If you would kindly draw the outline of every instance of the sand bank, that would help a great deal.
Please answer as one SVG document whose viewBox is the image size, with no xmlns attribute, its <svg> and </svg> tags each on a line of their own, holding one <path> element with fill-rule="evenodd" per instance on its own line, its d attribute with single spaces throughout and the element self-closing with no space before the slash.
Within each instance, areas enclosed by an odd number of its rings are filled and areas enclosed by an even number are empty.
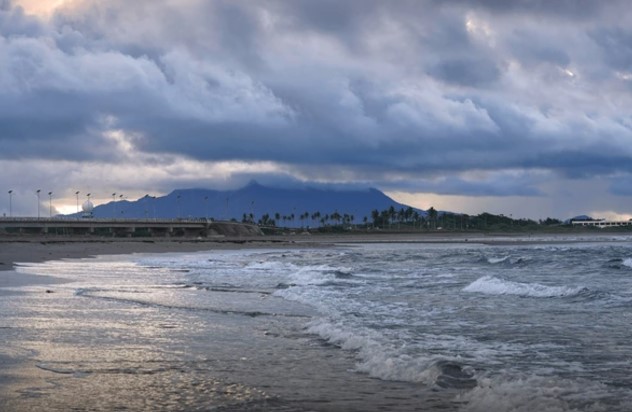
<svg viewBox="0 0 632 412">
<path fill-rule="evenodd" d="M 192 252 L 217 249 L 225 249 L 274 247 L 280 244 L 288 246 L 292 243 L 272 239 L 254 238 L 247 238 L 212 240 L 183 239 L 177 240 L 154 239 L 132 240 L 74 239 L 60 238 L 55 239 L 40 237 L 17 240 L 0 239 L 0 271 L 13 269 L 14 265 L 24 262 L 39 262 L 51 260 L 74 258 L 83 258 L 100 255 L 112 255 L 138 253 L 165 253 Z"/>
</svg>

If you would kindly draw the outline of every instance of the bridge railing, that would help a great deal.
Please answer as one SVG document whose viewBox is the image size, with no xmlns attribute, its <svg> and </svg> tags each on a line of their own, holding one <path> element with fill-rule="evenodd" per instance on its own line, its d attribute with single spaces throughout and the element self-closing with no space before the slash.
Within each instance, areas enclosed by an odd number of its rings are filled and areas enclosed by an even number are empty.
<svg viewBox="0 0 632 412">
<path fill-rule="evenodd" d="M 71 223 L 75 222 L 96 223 L 211 223 L 215 220 L 204 218 L 79 218 L 59 217 L 47 218 L 27 217 L 0 217 L 0 222 L 7 223 L 23 223 L 27 222 L 31 223 L 35 222 L 44 223 Z"/>
</svg>

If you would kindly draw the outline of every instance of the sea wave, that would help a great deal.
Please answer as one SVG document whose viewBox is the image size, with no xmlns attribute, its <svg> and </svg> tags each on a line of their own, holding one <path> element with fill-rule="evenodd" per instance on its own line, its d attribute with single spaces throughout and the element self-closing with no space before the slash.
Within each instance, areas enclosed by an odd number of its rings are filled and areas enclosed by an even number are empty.
<svg viewBox="0 0 632 412">
<path fill-rule="evenodd" d="M 482 293 L 492 295 L 515 295 L 527 297 L 541 297 L 545 298 L 554 297 L 561 297 L 574 296 L 586 291 L 586 288 L 580 287 L 554 286 L 549 286 L 536 283 L 525 283 L 515 282 L 497 278 L 492 276 L 483 276 L 465 287 L 462 291 L 469 292 Z"/>
<path fill-rule="evenodd" d="M 360 327 L 347 327 L 337 322 L 324 319 L 320 319 L 311 322 L 306 331 L 319 336 L 331 344 L 356 353 L 358 360 L 356 365 L 357 371 L 368 374 L 369 376 L 383 380 L 420 383 L 445 389 L 449 388 L 462 390 L 474 388 L 477 384 L 474 369 L 456 359 L 449 359 L 445 356 L 435 355 L 423 356 L 419 354 L 415 355 L 402 352 L 401 348 L 388 343 L 378 331 Z"/>
<path fill-rule="evenodd" d="M 516 377 L 499 376 L 491 379 L 487 378 L 479 380 L 478 384 L 473 390 L 457 395 L 457 401 L 462 402 L 461 412 L 509 411 L 518 412 L 529 412 L 533 411 L 550 412 L 576 412 L 580 411 L 603 412 L 611 410 L 612 405 L 608 406 L 594 399 L 607 398 L 611 389 L 600 383 L 590 381 L 572 380 L 548 377 L 534 376 L 517 378 Z M 621 399 L 621 407 L 627 400 Z"/>
<path fill-rule="evenodd" d="M 422 382 L 428 384 L 433 384 L 437 374 L 431 367 L 431 358 L 415 357 L 400 353 L 384 344 L 378 332 L 367 329 L 355 330 L 321 319 L 310 323 L 307 329 L 308 332 L 319 336 L 331 344 L 339 347 L 344 350 L 356 351 L 359 360 L 356 370 L 366 373 L 375 378 L 394 381 Z"/>
<path fill-rule="evenodd" d="M 294 269 L 290 271 L 289 279 L 292 284 L 303 286 L 325 286 L 337 281 L 344 280 L 347 282 L 354 282 L 352 268 L 330 266 L 332 265 L 322 264 L 324 265 L 312 265 Z"/>
<path fill-rule="evenodd" d="M 632 268 L 632 258 L 626 258 L 628 259 L 624 259 L 622 263 L 623 265 L 629 268 Z"/>
<path fill-rule="evenodd" d="M 509 259 L 510 256 L 507 256 L 503 257 L 491 257 L 487 258 L 487 262 L 491 264 L 496 264 L 500 263 L 505 262 Z"/>
</svg>

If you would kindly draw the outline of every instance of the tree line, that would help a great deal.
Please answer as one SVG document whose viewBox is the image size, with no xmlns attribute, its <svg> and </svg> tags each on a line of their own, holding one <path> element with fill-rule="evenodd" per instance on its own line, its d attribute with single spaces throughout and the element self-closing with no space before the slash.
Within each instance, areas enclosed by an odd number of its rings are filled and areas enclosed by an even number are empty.
<svg viewBox="0 0 632 412">
<path fill-rule="evenodd" d="M 257 224 L 263 226 L 297 226 L 297 221 L 301 227 L 322 227 L 334 225 L 349 225 L 354 224 L 355 216 L 347 213 L 341 214 L 336 211 L 324 214 L 319 211 L 314 212 L 305 212 L 297 215 L 293 213 L 286 215 L 277 212 L 273 214 L 267 213 L 262 214 L 260 218 L 256 220 L 253 213 L 244 213 L 241 222 L 246 223 Z"/>
<path fill-rule="evenodd" d="M 243 213 L 242 222 L 269 227 L 293 227 L 327 229 L 349 229 L 384 230 L 388 229 L 443 230 L 511 230 L 532 229 L 544 226 L 557 226 L 563 224 L 560 220 L 548 217 L 544 220 L 535 221 L 531 219 L 515 219 L 511 216 L 495 215 L 487 212 L 476 215 L 461 214 L 437 211 L 433 206 L 424 213 L 410 207 L 397 209 L 393 206 L 383 210 L 373 209 L 369 215 L 358 219 L 352 214 L 337 212 L 323 213 L 319 211 L 296 214 L 264 213 L 257 219 L 253 213 Z"/>
</svg>

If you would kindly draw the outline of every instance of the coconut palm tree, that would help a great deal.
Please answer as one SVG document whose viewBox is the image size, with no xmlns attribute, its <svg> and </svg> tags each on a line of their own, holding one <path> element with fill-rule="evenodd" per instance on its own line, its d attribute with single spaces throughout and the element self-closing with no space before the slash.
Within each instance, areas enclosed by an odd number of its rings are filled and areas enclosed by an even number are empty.
<svg viewBox="0 0 632 412">
<path fill-rule="evenodd" d="M 373 225 L 374 227 L 378 226 L 379 221 L 380 213 L 377 209 L 375 209 L 371 211 L 371 217 L 373 221 Z"/>
<path fill-rule="evenodd" d="M 438 213 L 434 208 L 435 207 L 430 207 L 427 211 L 429 220 L 431 227 L 432 228 L 436 229 L 437 225 L 437 221 Z"/>
<path fill-rule="evenodd" d="M 392 226 L 393 220 L 394 219 L 396 215 L 396 211 L 393 205 L 391 205 L 388 210 L 387 212 L 388 216 L 389 226 Z"/>
</svg>

